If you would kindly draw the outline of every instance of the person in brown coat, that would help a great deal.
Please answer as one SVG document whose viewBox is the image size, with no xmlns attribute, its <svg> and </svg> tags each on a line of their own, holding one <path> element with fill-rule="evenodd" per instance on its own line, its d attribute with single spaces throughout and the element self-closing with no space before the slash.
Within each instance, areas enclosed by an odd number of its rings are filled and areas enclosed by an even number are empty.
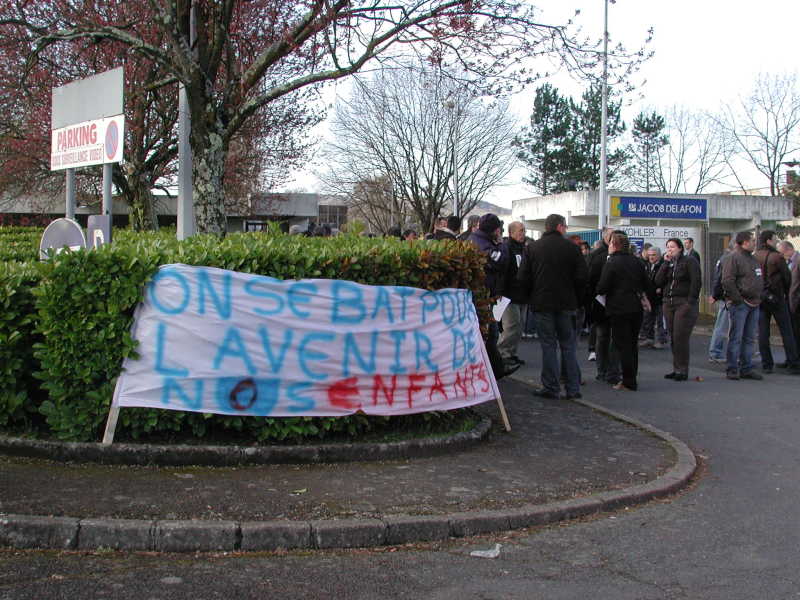
<svg viewBox="0 0 800 600">
<path fill-rule="evenodd" d="M 763 230 L 759 237 L 759 248 L 754 255 L 761 266 L 765 282 L 765 286 L 759 310 L 759 322 L 758 337 L 762 363 L 762 371 L 768 374 L 773 372 L 774 362 L 770 346 L 770 325 L 773 318 L 777 324 L 782 338 L 786 359 L 786 364 L 791 374 L 800 374 L 800 360 L 792 327 L 787 298 L 790 290 L 791 275 L 783 255 L 777 251 L 777 237 L 773 230 Z"/>
<path fill-rule="evenodd" d="M 754 241 L 751 233 L 747 231 L 736 234 L 736 248 L 723 263 L 721 280 L 731 321 L 727 354 L 727 378 L 732 380 L 745 379 L 762 380 L 763 376 L 753 370 L 752 360 L 758 321 L 758 310 L 764 288 L 764 280 L 762 268 L 752 254 Z"/>
<path fill-rule="evenodd" d="M 800 341 L 800 261 L 796 261 L 792 267 L 791 272 L 791 281 L 788 301 L 792 319 L 793 331 L 796 342 Z"/>
</svg>

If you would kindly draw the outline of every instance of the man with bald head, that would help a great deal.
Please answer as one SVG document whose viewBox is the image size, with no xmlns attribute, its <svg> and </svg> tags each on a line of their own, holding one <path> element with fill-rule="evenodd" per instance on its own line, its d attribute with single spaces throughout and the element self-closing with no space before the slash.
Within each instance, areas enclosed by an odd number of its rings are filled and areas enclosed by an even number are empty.
<svg viewBox="0 0 800 600">
<path fill-rule="evenodd" d="M 504 296 L 512 300 L 503 313 L 501 320 L 503 330 L 498 341 L 498 349 L 505 363 L 509 367 L 525 364 L 518 356 L 518 348 L 522 333 L 522 328 L 527 311 L 527 291 L 517 279 L 517 274 L 525 249 L 525 230 L 522 222 L 516 221 L 508 224 L 508 238 L 503 241 L 509 256 L 504 288 Z"/>
</svg>

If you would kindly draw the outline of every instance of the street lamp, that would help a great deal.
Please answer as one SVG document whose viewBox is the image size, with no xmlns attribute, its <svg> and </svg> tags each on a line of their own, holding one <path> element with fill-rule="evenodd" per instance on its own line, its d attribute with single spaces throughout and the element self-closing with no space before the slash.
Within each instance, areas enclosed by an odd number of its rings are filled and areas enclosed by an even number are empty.
<svg viewBox="0 0 800 600">
<path fill-rule="evenodd" d="M 459 116 L 460 108 L 457 100 L 455 100 L 449 98 L 442 102 L 445 108 L 453 112 L 453 118 L 454 126 L 451 127 L 452 143 L 453 194 L 453 215 L 460 217 L 459 208 L 460 210 L 458 175 L 458 163 L 457 158 L 458 142 Z"/>
<path fill-rule="evenodd" d="M 608 72 L 608 6 L 609 0 L 604 0 L 603 57 L 602 94 L 601 125 L 601 143 L 600 188 L 598 192 L 598 227 L 601 231 L 606 223 L 607 217 L 606 212 L 608 204 L 606 196 L 607 192 L 607 111 L 608 84 L 607 86 Z M 616 0 L 610 0 L 613 4 Z"/>
</svg>

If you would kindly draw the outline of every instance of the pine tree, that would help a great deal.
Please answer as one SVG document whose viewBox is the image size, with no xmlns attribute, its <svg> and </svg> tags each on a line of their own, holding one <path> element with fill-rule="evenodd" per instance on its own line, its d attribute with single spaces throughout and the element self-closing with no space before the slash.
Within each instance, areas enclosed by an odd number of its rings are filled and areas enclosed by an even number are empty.
<svg viewBox="0 0 800 600">
<path fill-rule="evenodd" d="M 567 173 L 570 157 L 569 141 L 571 126 L 570 100 L 561 96 L 556 88 L 549 84 L 545 84 L 537 88 L 529 126 L 520 137 L 515 140 L 515 145 L 520 148 L 516 156 L 527 165 L 529 170 L 523 181 L 534 187 L 538 193 L 543 195 L 565 191 L 569 185 Z"/>
<path fill-rule="evenodd" d="M 578 189 L 599 189 L 601 157 L 602 91 L 600 85 L 593 85 L 583 93 L 581 104 L 570 103 L 573 115 L 570 140 L 568 141 L 570 170 L 570 178 L 575 180 Z M 607 109 L 607 181 L 612 184 L 623 171 L 629 158 L 627 151 L 621 148 L 613 149 L 614 142 L 627 129 L 621 118 L 621 101 L 614 101 L 609 97 Z"/>
<path fill-rule="evenodd" d="M 659 150 L 669 143 L 669 137 L 663 133 L 665 126 L 665 119 L 654 111 L 649 114 L 641 111 L 634 121 L 632 133 L 634 141 L 630 148 L 630 152 L 633 162 L 631 169 L 631 182 L 634 188 L 645 192 L 656 191 L 667 191 L 658 188 L 657 179 Z"/>
</svg>

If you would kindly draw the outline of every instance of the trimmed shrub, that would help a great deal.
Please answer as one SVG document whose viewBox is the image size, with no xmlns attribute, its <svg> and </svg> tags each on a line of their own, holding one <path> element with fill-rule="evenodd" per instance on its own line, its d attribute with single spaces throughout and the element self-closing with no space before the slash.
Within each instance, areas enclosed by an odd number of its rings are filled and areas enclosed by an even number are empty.
<svg viewBox="0 0 800 600">
<path fill-rule="evenodd" d="M 39 245 L 44 229 L 35 227 L 20 227 L 0 226 L 0 263 L 34 261 L 38 260 L 39 254 Z"/>
<path fill-rule="evenodd" d="M 259 233 L 233 234 L 221 241 L 213 236 L 195 236 L 181 243 L 160 233 L 119 236 L 113 244 L 94 251 L 65 252 L 51 259 L 51 271 L 36 289 L 39 333 L 43 340 L 35 345 L 35 356 L 41 365 L 37 375 L 49 398 L 39 406 L 52 432 L 61 439 L 81 441 L 97 439 L 105 423 L 115 383 L 124 357 L 135 355 L 136 345 L 130 334 L 134 309 L 143 296 L 143 288 L 161 264 L 176 263 L 209 266 L 284 279 L 323 278 L 345 279 L 372 285 L 404 285 L 433 290 L 450 287 L 471 289 L 483 321 L 488 315 L 488 301 L 483 284 L 483 257 L 469 244 L 446 242 L 423 242 L 411 244 L 393 239 L 374 239 L 349 236 L 318 238 Z M 360 415 L 342 418 L 282 418 L 234 417 L 161 410 L 127 408 L 121 412 L 117 430 L 121 436 L 135 439 L 152 434 L 163 436 L 175 431 L 190 431 L 197 436 L 223 431 L 239 432 L 242 438 L 260 441 L 293 439 L 311 435 L 321 437 L 341 431 L 354 435 L 388 420 Z"/>
<path fill-rule="evenodd" d="M 38 388 L 32 375 L 34 368 L 33 346 L 39 337 L 34 333 L 35 325 L 35 314 L 33 290 L 41 281 L 43 273 L 48 269 L 47 265 L 35 263 L 10 263 L 0 263 L 0 426 L 26 424 L 36 421 Z"/>
</svg>

